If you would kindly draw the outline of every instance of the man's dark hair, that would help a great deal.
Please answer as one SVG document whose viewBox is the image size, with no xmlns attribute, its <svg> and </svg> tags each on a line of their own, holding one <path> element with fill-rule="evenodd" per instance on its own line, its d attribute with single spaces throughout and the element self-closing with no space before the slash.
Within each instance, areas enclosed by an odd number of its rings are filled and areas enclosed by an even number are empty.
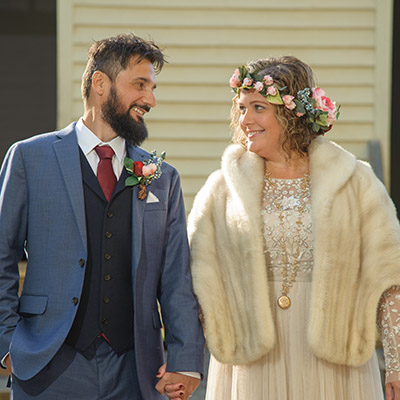
<svg viewBox="0 0 400 400">
<path fill-rule="evenodd" d="M 89 49 L 88 56 L 88 61 L 82 79 L 81 91 L 83 100 L 86 102 L 89 97 L 92 77 L 95 71 L 100 71 L 104 73 L 113 81 L 122 70 L 126 69 L 131 57 L 138 56 L 137 63 L 145 59 L 152 63 L 156 73 L 160 72 L 165 62 L 164 55 L 159 47 L 151 40 L 147 41 L 133 34 L 122 34 L 117 36 L 97 41 L 93 43 Z"/>
</svg>

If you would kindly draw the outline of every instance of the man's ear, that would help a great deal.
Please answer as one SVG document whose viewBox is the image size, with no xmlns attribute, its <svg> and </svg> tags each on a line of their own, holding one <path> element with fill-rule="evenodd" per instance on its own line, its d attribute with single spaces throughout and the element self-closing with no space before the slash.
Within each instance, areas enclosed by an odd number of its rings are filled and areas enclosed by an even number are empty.
<svg viewBox="0 0 400 400">
<path fill-rule="evenodd" d="M 108 76 L 103 72 L 99 71 L 95 71 L 92 77 L 92 88 L 95 93 L 100 97 L 108 93 L 108 92 L 111 82 Z"/>
</svg>

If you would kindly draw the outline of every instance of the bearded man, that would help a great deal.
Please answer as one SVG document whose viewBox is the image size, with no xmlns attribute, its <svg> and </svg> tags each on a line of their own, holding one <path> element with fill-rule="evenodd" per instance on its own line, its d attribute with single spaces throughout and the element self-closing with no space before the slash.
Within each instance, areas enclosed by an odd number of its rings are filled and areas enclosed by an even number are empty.
<svg viewBox="0 0 400 400">
<path fill-rule="evenodd" d="M 133 35 L 121 35 L 93 43 L 89 51 L 88 62 L 82 79 L 83 117 L 62 130 L 36 136 L 15 144 L 9 149 L 1 170 L 0 184 L 0 354 L 2 365 L 10 370 L 13 400 L 38 399 L 133 400 L 187 399 L 199 384 L 203 368 L 204 339 L 198 317 L 198 307 L 192 291 L 184 206 L 178 173 L 174 168 L 139 148 L 148 135 L 143 117 L 155 104 L 155 75 L 164 67 L 164 55 L 157 45 Z M 18 263 L 25 250 L 28 262 L 22 294 L 18 297 Z M 165 364 L 158 304 L 161 310 L 168 356 Z"/>
</svg>

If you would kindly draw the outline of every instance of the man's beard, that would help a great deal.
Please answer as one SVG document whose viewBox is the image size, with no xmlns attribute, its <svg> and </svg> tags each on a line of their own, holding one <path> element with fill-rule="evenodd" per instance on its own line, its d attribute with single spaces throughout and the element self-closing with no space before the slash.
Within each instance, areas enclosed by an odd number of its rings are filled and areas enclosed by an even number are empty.
<svg viewBox="0 0 400 400">
<path fill-rule="evenodd" d="M 131 109 L 137 106 L 149 112 L 149 107 L 144 105 L 132 104 L 126 112 L 119 112 L 124 108 L 120 101 L 113 84 L 110 90 L 109 99 L 102 105 L 101 110 L 102 116 L 105 122 L 109 124 L 116 134 L 126 140 L 127 142 L 136 146 L 140 146 L 143 141 L 148 137 L 148 130 L 143 120 L 139 116 L 139 121 L 136 121 L 130 114 Z"/>
</svg>

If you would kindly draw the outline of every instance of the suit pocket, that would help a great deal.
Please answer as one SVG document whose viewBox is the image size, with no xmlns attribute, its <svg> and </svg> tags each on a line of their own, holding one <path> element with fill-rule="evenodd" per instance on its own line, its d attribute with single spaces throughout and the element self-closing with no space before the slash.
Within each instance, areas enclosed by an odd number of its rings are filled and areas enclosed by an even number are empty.
<svg viewBox="0 0 400 400">
<path fill-rule="evenodd" d="M 146 201 L 145 209 L 144 210 L 145 212 L 161 210 L 166 210 L 167 208 L 167 193 L 165 189 L 152 189 L 151 186 L 149 190 L 148 188 L 149 194 L 151 191 L 152 195 L 148 194 L 148 197 L 143 201 Z M 156 198 L 157 200 L 154 199 Z"/>
<path fill-rule="evenodd" d="M 153 310 L 152 312 L 153 326 L 157 329 L 161 329 L 162 327 L 162 325 L 160 317 L 158 310 Z"/>
<path fill-rule="evenodd" d="M 44 314 L 46 310 L 48 301 L 48 296 L 40 295 L 34 295 L 22 294 L 19 301 L 19 314 L 23 316 L 40 315 Z"/>
</svg>

